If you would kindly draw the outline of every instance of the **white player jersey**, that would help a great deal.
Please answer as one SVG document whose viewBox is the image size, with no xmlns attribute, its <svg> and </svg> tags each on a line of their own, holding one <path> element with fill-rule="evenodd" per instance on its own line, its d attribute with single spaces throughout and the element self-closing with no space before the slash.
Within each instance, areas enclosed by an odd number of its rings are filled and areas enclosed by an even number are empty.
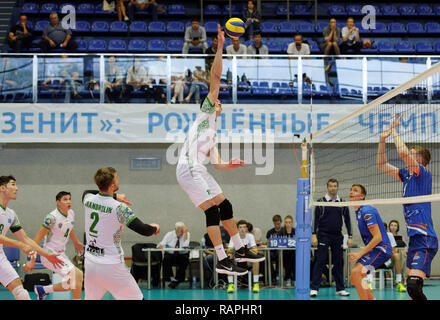
<svg viewBox="0 0 440 320">
<path fill-rule="evenodd" d="M 18 218 L 14 210 L 13 210 L 9 208 L 8 207 L 4 208 L 0 205 L 0 234 L 4 236 L 7 234 L 8 230 L 11 230 L 11 232 L 15 232 L 21 229 L 21 226 Z M 0 253 L 4 253 L 3 248 L 3 244 L 0 244 Z"/>
<path fill-rule="evenodd" d="M 195 122 L 191 126 L 188 132 L 183 146 L 180 153 L 179 162 L 180 165 L 184 164 L 188 165 L 190 170 L 197 169 L 207 170 L 204 164 L 208 156 L 210 150 L 215 146 L 217 134 L 216 125 L 216 113 L 215 106 L 210 101 L 208 97 L 206 97 L 202 105 L 201 110 L 197 115 Z"/>
<path fill-rule="evenodd" d="M 44 248 L 52 251 L 58 253 L 64 253 L 66 245 L 69 239 L 70 233 L 73 229 L 74 225 L 74 212 L 72 209 L 68 210 L 66 217 L 58 208 L 51 212 L 46 216 L 42 226 L 50 231 L 48 236 L 48 240 L 45 245 Z"/>
<path fill-rule="evenodd" d="M 136 217 L 131 209 L 127 205 L 117 201 L 110 196 L 99 193 L 95 195 L 91 194 L 87 194 L 84 198 L 85 212 L 85 221 L 86 243 L 85 258 L 95 263 L 102 264 L 116 264 L 124 262 L 124 255 L 121 243 L 121 238 L 124 226 L 132 222 Z"/>
<path fill-rule="evenodd" d="M 249 233 L 246 233 L 245 237 L 240 239 L 244 247 L 245 245 L 247 248 L 251 248 L 256 246 L 255 238 L 253 234 Z M 228 247 L 229 248 L 233 249 L 234 247 L 234 245 L 232 239 L 231 239 L 229 244 Z"/>
</svg>

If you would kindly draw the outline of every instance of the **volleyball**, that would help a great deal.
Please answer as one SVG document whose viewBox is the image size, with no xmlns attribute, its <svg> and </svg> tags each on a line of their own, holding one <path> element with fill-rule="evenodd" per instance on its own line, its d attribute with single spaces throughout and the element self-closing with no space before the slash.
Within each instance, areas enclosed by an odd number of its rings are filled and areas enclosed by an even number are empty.
<svg viewBox="0 0 440 320">
<path fill-rule="evenodd" d="M 243 21 L 239 18 L 231 18 L 226 22 L 225 27 L 225 31 L 228 36 L 234 39 L 236 39 L 243 35 L 245 31 L 245 25 Z"/>
</svg>

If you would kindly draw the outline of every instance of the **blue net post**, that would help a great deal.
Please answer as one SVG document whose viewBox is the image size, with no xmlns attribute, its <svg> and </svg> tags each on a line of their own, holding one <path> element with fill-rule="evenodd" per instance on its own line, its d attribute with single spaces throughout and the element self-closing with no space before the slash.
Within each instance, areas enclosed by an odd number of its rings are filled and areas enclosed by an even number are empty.
<svg viewBox="0 0 440 320">
<path fill-rule="evenodd" d="M 296 266 L 295 270 L 296 276 L 296 300 L 309 300 L 310 280 L 310 266 L 311 244 L 311 233 L 312 211 L 309 207 L 310 195 L 310 180 L 307 178 L 299 178 L 297 182 L 296 222 L 297 220 L 296 235 Z"/>
</svg>

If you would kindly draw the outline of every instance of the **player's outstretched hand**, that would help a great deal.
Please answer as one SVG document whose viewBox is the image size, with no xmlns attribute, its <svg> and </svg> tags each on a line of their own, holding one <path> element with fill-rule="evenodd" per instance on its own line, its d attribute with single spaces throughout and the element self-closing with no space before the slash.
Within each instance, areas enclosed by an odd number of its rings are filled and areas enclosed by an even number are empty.
<svg viewBox="0 0 440 320">
<path fill-rule="evenodd" d="M 51 253 L 46 257 L 48 261 L 52 263 L 56 268 L 59 268 L 63 266 L 64 264 L 64 262 L 58 258 L 59 254 Z"/>
<path fill-rule="evenodd" d="M 84 251 L 85 245 L 80 242 L 76 242 L 78 243 L 74 243 L 75 252 L 77 255 L 81 255 Z"/>
<path fill-rule="evenodd" d="M 401 117 L 402 119 L 403 114 L 399 113 L 401 114 L 396 114 L 394 118 L 394 120 L 391 126 L 391 128 L 397 130 L 401 122 Z"/>
<path fill-rule="evenodd" d="M 391 134 L 391 130 L 385 130 L 381 133 L 380 138 L 381 140 L 385 141 Z"/>
<path fill-rule="evenodd" d="M 154 235 L 158 235 L 160 232 L 160 228 L 159 224 L 153 223 L 149 224 L 154 227 L 156 227 L 157 230 L 156 231 L 154 234 Z"/>
<path fill-rule="evenodd" d="M 244 166 L 244 161 L 238 158 L 232 158 L 229 162 L 229 168 L 234 169 L 240 167 L 244 167 L 245 165 Z"/>
<path fill-rule="evenodd" d="M 118 201 L 124 203 L 128 205 L 132 205 L 132 203 L 130 202 L 125 194 L 117 194 L 116 199 Z"/>
<path fill-rule="evenodd" d="M 218 34 L 218 48 L 223 48 L 223 47 L 225 40 L 224 31 L 221 30 L 221 28 L 220 24 L 217 24 Z"/>
</svg>

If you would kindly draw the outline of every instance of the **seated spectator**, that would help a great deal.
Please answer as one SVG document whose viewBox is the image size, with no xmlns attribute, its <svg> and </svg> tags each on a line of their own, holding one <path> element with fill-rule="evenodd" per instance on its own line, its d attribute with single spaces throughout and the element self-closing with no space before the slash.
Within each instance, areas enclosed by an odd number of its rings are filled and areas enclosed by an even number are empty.
<svg viewBox="0 0 440 320">
<path fill-rule="evenodd" d="M 406 290 L 402 282 L 402 278 L 403 262 L 402 256 L 406 256 L 407 250 L 398 250 L 393 248 L 392 260 L 395 269 L 396 279 L 396 291 L 404 291 Z M 389 223 L 389 230 L 392 234 L 395 240 L 396 244 L 396 248 L 405 248 L 406 244 L 403 240 L 402 235 L 399 235 L 399 231 L 400 227 L 398 220 L 391 220 Z"/>
<path fill-rule="evenodd" d="M 277 214 L 273 216 L 272 220 L 273 222 L 274 228 L 271 229 L 267 231 L 266 235 L 267 243 L 267 247 L 269 247 L 269 239 L 273 237 L 281 237 L 282 233 L 282 219 L 280 215 Z M 272 277 L 273 281 L 274 280 L 279 277 L 278 276 L 278 271 L 277 271 L 279 267 L 278 250 L 270 250 L 270 257 L 271 261 L 270 270 Z M 274 270 L 273 264 L 275 264 L 275 268 Z"/>
<path fill-rule="evenodd" d="M 58 13 L 52 12 L 50 15 L 50 23 L 44 28 L 42 37 L 43 39 L 40 43 L 40 45 L 42 52 L 47 52 L 51 49 L 60 48 L 65 49 L 72 52 L 76 51 L 78 44 L 72 40 L 72 33 L 70 29 L 64 29 L 62 25 L 59 21 Z"/>
<path fill-rule="evenodd" d="M 247 48 L 247 54 L 260 55 L 258 54 L 265 55 L 269 54 L 269 52 L 268 47 L 264 44 L 262 42 L 262 36 L 260 32 L 255 32 L 254 35 L 253 41 Z"/>
<path fill-rule="evenodd" d="M 80 74 L 78 68 L 78 64 L 74 62 L 79 58 L 70 58 L 65 55 L 61 56 L 62 60 L 60 67 L 60 74 L 62 78 L 59 84 L 64 85 L 65 91 L 65 98 L 64 103 L 70 103 L 71 96 L 72 98 L 77 100 L 82 98 L 78 91 L 82 88 L 83 81 L 80 77 Z"/>
<path fill-rule="evenodd" d="M 335 18 L 331 18 L 329 22 L 329 25 L 324 28 L 323 31 L 323 40 L 321 44 L 320 45 L 321 50 L 325 53 L 323 54 L 328 55 L 332 52 L 336 55 L 340 55 L 340 50 L 339 45 L 338 43 L 341 38 L 341 31 L 339 27 L 337 27 Z"/>
<path fill-rule="evenodd" d="M 232 40 L 232 44 L 226 47 L 226 54 L 231 55 L 240 55 L 247 54 L 247 49 L 245 45 L 243 44 L 241 44 L 240 38 L 233 38 Z M 228 57 L 229 60 L 233 59 L 231 58 L 233 57 Z"/>
<path fill-rule="evenodd" d="M 295 262 L 296 264 L 295 250 L 283 250 L 283 263 L 285 272 L 284 277 L 286 282 L 285 285 L 286 287 L 290 287 L 295 285 Z M 289 238 L 295 238 L 295 229 L 293 226 L 293 217 L 289 215 L 284 218 L 284 226 L 282 230 L 282 237 Z"/>
<path fill-rule="evenodd" d="M 22 89 L 28 89 L 32 87 L 32 64 L 26 66 L 26 62 L 22 59 L 15 59 L 12 57 L 4 56 L 0 59 L 1 63 L 0 71 L 2 74 L 0 85 L 0 92 L 3 94 L 12 94 L 13 96 Z"/>
<path fill-rule="evenodd" d="M 342 39 L 343 42 L 341 44 L 340 49 L 342 53 L 347 53 L 347 51 L 351 49 L 355 51 L 355 53 L 359 54 L 362 47 L 362 43 L 360 40 L 359 30 L 354 24 L 354 20 L 351 16 L 347 20 L 347 24 L 343 27 L 341 31 Z"/>
<path fill-rule="evenodd" d="M 211 70 L 212 64 L 214 60 L 218 45 L 218 36 L 216 35 L 212 37 L 212 44 L 205 52 L 205 54 L 209 55 L 209 56 L 205 58 L 205 70 Z"/>
<path fill-rule="evenodd" d="M 207 80 L 207 75 L 206 71 L 202 70 L 200 65 L 195 67 L 197 68 L 193 71 L 192 75 L 192 79 L 189 93 L 187 97 L 185 98 L 185 102 L 188 103 L 193 95 L 195 94 L 195 104 L 199 104 L 200 100 L 200 96 L 201 90 L 206 90 L 208 89 Z"/>
<path fill-rule="evenodd" d="M 239 231 L 239 235 L 244 246 L 250 249 L 254 254 L 258 254 L 258 249 L 256 248 L 256 244 L 254 236 L 248 231 L 248 226 L 246 220 L 239 220 L 237 226 Z M 253 287 L 252 292 L 259 292 L 259 262 L 254 262 L 256 263 L 252 263 Z M 233 276 L 228 276 L 228 285 L 227 292 L 232 294 L 235 290 L 234 285 Z M 228 254 L 231 258 L 234 257 L 234 245 L 231 239 L 228 246 Z M 236 265 L 243 268 L 247 268 L 247 262 L 241 262 Z M 249 286 L 252 284 L 248 284 Z"/>
<path fill-rule="evenodd" d="M 170 102 L 173 104 L 176 103 L 176 99 L 178 96 L 178 99 L 179 103 L 183 103 L 184 97 L 184 91 L 187 87 L 186 84 L 186 80 L 184 76 L 176 77 L 177 76 L 172 76 L 172 81 L 171 90 L 175 90 Z"/>
<path fill-rule="evenodd" d="M 23 14 L 19 16 L 19 23 L 11 27 L 9 33 L 7 41 L 9 46 L 16 52 L 21 52 L 22 48 L 29 49 L 32 43 L 33 31 L 30 27 L 27 26 L 27 16 Z"/>
<path fill-rule="evenodd" d="M 248 37 L 248 39 L 252 40 L 254 35 L 254 32 L 258 30 L 259 31 L 261 27 L 261 16 L 256 9 L 254 1 L 250 0 L 249 0 L 247 6 L 247 10 L 246 8 L 243 12 L 243 20 L 245 23 L 246 32 Z"/>
<path fill-rule="evenodd" d="M 129 16 L 129 20 L 134 21 L 134 17 L 135 11 L 141 11 L 146 10 L 150 12 L 151 12 L 153 21 L 157 21 L 158 20 L 158 16 L 157 11 L 164 12 L 166 11 L 162 8 L 162 6 L 157 3 L 156 0 L 129 0 L 128 6 Z"/>
<path fill-rule="evenodd" d="M 124 75 L 121 67 L 116 64 L 116 56 L 110 56 L 106 65 L 106 69 L 105 76 L 106 74 L 105 93 L 105 102 L 110 103 L 121 102 L 125 100 L 124 93 L 125 95 Z"/>
<path fill-rule="evenodd" d="M 147 72 L 145 68 L 141 63 L 141 57 L 134 57 L 133 61 L 133 65 L 127 70 L 126 80 L 127 88 L 127 98 L 130 97 L 133 91 L 144 91 L 146 94 L 146 102 L 149 102 L 150 98 L 154 96 L 154 90 L 152 80 L 148 77 Z"/>
<path fill-rule="evenodd" d="M 196 18 L 191 19 L 191 26 L 186 28 L 184 39 L 184 43 L 182 51 L 183 54 L 188 54 L 190 48 L 198 48 L 203 50 L 203 53 L 205 53 L 208 47 L 207 40 L 206 31 L 204 27 L 200 26 L 199 20 Z"/>
<path fill-rule="evenodd" d="M 153 79 L 154 103 L 166 103 L 166 96 L 165 89 L 167 85 L 167 79 L 166 81 L 167 76 L 166 72 L 167 68 L 166 63 L 166 58 L 163 56 L 158 56 L 156 61 L 150 61 L 150 66 L 148 69 L 148 76 Z"/>
<path fill-rule="evenodd" d="M 184 282 L 186 269 L 189 263 L 189 255 L 188 251 L 183 251 L 165 250 L 163 262 L 163 276 L 165 281 L 171 281 L 168 287 L 175 290 L 180 282 Z M 168 232 L 157 246 L 158 249 L 175 248 L 183 248 L 189 246 L 190 236 L 188 229 L 183 222 L 177 222 L 175 225 L 175 230 Z M 175 279 L 173 275 L 172 266 L 176 266 L 177 267 Z"/>
<path fill-rule="evenodd" d="M 308 44 L 303 42 L 303 38 L 301 34 L 296 34 L 294 37 L 294 42 L 293 42 L 288 45 L 287 52 L 288 55 L 310 55 L 310 48 Z"/>
<path fill-rule="evenodd" d="M 130 20 L 126 13 L 126 9 L 124 3 L 124 2 L 128 2 L 130 0 L 117 0 L 117 7 L 116 7 L 118 15 L 118 20 L 121 21 L 123 16 L 124 21 L 128 21 Z"/>
</svg>

